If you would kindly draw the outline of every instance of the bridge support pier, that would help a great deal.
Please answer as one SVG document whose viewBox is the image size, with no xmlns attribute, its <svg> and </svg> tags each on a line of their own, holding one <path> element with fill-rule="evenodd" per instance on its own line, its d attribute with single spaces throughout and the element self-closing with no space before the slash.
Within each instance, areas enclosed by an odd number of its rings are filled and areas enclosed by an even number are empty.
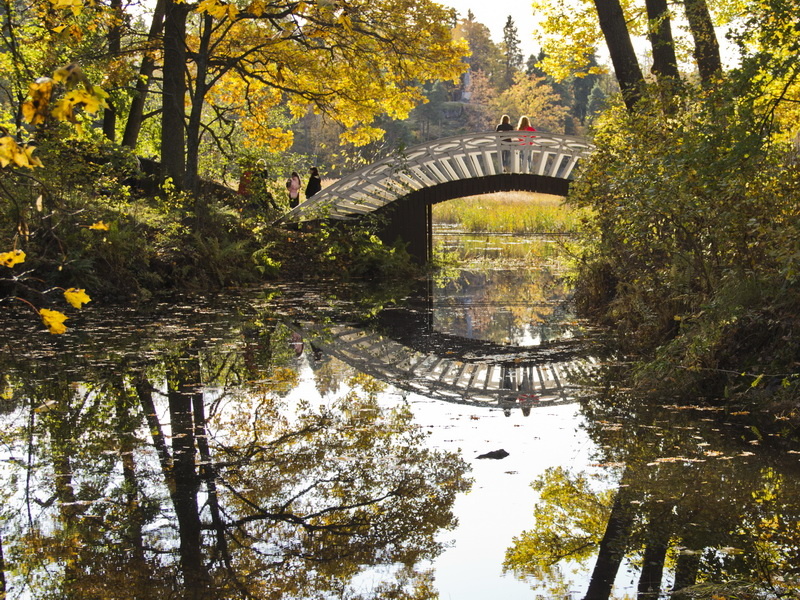
<svg viewBox="0 0 800 600">
<path fill-rule="evenodd" d="M 420 194 L 416 194 L 412 197 L 407 197 L 397 201 L 379 210 L 375 213 L 382 222 L 382 226 L 378 232 L 378 236 L 384 244 L 391 245 L 399 241 L 405 243 L 408 252 L 418 264 L 425 264 L 432 258 L 432 203 Z"/>
</svg>

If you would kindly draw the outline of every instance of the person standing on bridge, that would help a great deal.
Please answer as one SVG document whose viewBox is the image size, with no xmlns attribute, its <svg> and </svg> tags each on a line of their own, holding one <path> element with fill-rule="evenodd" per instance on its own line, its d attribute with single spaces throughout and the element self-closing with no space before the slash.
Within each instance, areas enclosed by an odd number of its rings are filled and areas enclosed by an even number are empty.
<svg viewBox="0 0 800 600">
<path fill-rule="evenodd" d="M 301 181 L 297 172 L 292 172 L 290 178 L 286 181 L 286 186 L 289 198 L 289 205 L 291 209 L 299 205 L 299 198 L 302 185 Z"/>
<path fill-rule="evenodd" d="M 503 115 L 501 118 L 501 122 L 497 125 L 496 130 L 497 132 L 506 131 L 510 131 L 514 130 L 514 128 L 510 121 L 509 115 Z"/>
<path fill-rule="evenodd" d="M 530 148 L 527 148 L 521 152 L 521 164 L 525 172 L 530 172 L 532 156 Z M 521 116 L 518 123 L 517 128 L 518 131 L 537 131 L 530 125 L 530 120 L 528 116 Z M 533 136 L 522 136 L 521 141 L 521 145 L 532 145 L 533 143 L 529 138 Z"/>
<path fill-rule="evenodd" d="M 517 131 L 536 131 L 536 129 L 531 126 L 529 116 L 521 116 L 517 126 Z"/>
<path fill-rule="evenodd" d="M 508 131 L 513 131 L 514 128 L 510 121 L 510 117 L 504 114 L 501 118 L 501 122 L 497 125 L 496 130 L 497 132 Z M 509 164 L 510 160 L 510 151 L 506 150 L 502 150 L 502 166 L 504 172 L 508 171 Z"/>
<path fill-rule="evenodd" d="M 321 179 L 319 175 L 317 167 L 311 167 L 309 179 L 306 187 L 305 192 L 306 199 L 309 199 L 321 190 Z"/>
</svg>

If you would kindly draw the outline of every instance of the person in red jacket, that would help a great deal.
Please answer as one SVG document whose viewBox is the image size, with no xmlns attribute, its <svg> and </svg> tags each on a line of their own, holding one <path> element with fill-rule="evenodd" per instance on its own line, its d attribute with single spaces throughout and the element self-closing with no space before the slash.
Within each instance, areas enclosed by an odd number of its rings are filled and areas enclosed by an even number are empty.
<svg viewBox="0 0 800 600">
<path fill-rule="evenodd" d="M 527 148 L 521 152 L 521 165 L 524 172 L 530 172 L 532 159 L 531 148 Z M 521 116 L 518 123 L 517 128 L 518 131 L 536 131 L 535 128 L 531 126 L 529 117 L 525 116 Z M 532 137 L 534 136 L 527 136 L 523 135 L 519 141 L 523 145 L 529 146 L 533 144 Z"/>
</svg>

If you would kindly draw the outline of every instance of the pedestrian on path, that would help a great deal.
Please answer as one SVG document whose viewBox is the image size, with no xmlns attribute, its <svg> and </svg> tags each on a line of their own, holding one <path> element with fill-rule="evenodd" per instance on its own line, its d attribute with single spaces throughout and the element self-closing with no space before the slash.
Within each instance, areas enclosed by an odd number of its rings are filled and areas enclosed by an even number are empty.
<svg viewBox="0 0 800 600">
<path fill-rule="evenodd" d="M 286 186 L 288 194 L 290 208 L 293 208 L 299 205 L 300 190 L 302 186 L 300 178 L 297 172 L 292 172 L 290 178 L 287 179 Z"/>
<path fill-rule="evenodd" d="M 319 175 L 317 167 L 311 167 L 309 179 L 306 187 L 305 192 L 306 199 L 312 198 L 315 194 L 321 190 L 321 179 Z"/>
</svg>

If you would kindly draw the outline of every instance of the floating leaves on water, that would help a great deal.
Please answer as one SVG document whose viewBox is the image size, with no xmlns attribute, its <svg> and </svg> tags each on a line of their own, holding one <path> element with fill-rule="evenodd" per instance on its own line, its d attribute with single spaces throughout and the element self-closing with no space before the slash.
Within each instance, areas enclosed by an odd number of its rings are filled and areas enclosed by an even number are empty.
<svg viewBox="0 0 800 600">
<path fill-rule="evenodd" d="M 662 463 L 673 463 L 678 462 L 693 463 L 697 463 L 706 462 L 706 459 L 695 458 L 691 458 L 683 456 L 675 456 L 673 457 L 664 457 L 658 458 L 654 461 L 647 463 L 647 466 L 655 466 Z"/>
<path fill-rule="evenodd" d="M 626 466 L 626 463 L 622 462 L 612 461 L 613 462 L 592 463 L 588 466 L 595 468 L 622 468 Z"/>
</svg>

